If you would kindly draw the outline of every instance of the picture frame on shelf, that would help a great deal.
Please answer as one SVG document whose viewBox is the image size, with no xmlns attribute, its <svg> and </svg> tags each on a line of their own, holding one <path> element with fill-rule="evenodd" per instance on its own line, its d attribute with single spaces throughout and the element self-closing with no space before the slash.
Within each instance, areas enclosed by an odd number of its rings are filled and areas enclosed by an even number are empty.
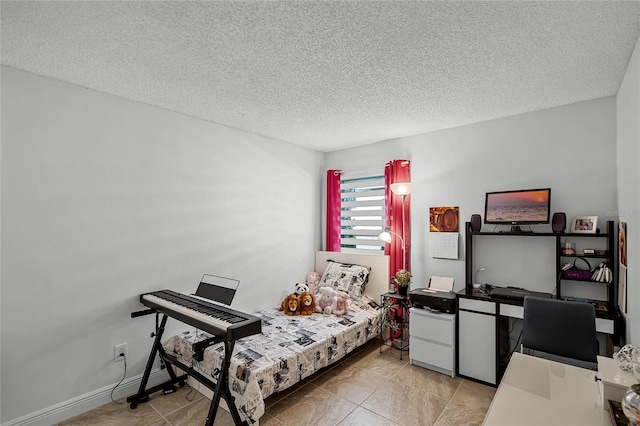
<svg viewBox="0 0 640 426">
<path fill-rule="evenodd" d="M 569 233 L 573 233 L 594 234 L 597 232 L 597 224 L 598 216 L 577 216 L 572 219 L 570 230 L 569 228 Z"/>
</svg>

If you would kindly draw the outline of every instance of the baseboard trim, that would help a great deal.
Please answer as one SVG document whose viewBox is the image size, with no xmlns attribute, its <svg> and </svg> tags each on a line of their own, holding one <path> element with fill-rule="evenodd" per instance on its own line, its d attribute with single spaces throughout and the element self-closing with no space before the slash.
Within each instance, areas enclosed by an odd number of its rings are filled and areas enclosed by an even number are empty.
<svg viewBox="0 0 640 426">
<path fill-rule="evenodd" d="M 116 384 L 116 383 L 77 397 L 9 421 L 5 422 L 0 426 L 48 426 L 73 417 L 111 402 L 111 393 Z M 142 373 L 124 380 L 113 393 L 114 400 L 135 394 L 138 390 L 142 379 Z M 168 380 L 168 376 L 165 370 L 159 368 L 152 370 L 149 379 L 149 386 L 153 386 Z"/>
</svg>

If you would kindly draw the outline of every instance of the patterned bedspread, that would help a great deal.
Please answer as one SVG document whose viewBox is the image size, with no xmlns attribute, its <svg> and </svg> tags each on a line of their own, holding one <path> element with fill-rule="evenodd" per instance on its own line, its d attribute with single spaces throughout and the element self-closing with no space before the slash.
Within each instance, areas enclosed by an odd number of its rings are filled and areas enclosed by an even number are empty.
<svg viewBox="0 0 640 426">
<path fill-rule="evenodd" d="M 251 423 L 257 421 L 265 412 L 264 399 L 272 394 L 286 389 L 324 367 L 343 357 L 378 334 L 381 314 L 375 303 L 364 295 L 358 306 L 351 305 L 349 313 L 342 316 L 315 314 L 308 316 L 288 316 L 274 308 L 269 308 L 254 314 L 262 319 L 262 333 L 236 341 L 230 366 L 229 382 L 240 416 Z M 223 343 L 205 349 L 203 362 L 197 362 L 192 356 L 192 344 L 211 336 L 199 331 L 187 331 L 168 340 L 164 346 L 165 350 L 206 376 L 216 379 L 221 367 L 224 350 Z"/>
</svg>

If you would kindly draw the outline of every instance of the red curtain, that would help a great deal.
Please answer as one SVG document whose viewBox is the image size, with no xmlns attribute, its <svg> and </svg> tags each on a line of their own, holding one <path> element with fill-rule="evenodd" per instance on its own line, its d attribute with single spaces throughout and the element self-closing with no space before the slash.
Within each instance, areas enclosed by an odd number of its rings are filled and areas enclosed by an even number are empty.
<svg viewBox="0 0 640 426">
<path fill-rule="evenodd" d="M 385 202 L 386 224 L 390 229 L 393 232 L 404 238 L 407 269 L 410 270 L 410 196 L 407 196 L 403 206 L 402 197 L 393 193 L 390 188 L 391 183 L 411 182 L 410 173 L 410 161 L 399 159 L 391 161 L 385 165 Z M 394 276 L 398 269 L 402 269 L 403 265 L 403 253 L 401 240 L 396 236 L 392 234 L 392 239 L 391 243 L 385 245 L 385 254 L 390 255 L 390 275 Z M 402 222 L 402 210 L 404 207 L 404 225 Z"/>
<path fill-rule="evenodd" d="M 327 192 L 326 213 L 326 251 L 341 252 L 341 247 L 340 235 L 341 231 L 341 205 L 340 186 L 341 170 L 327 170 L 327 182 L 326 187 Z"/>
</svg>

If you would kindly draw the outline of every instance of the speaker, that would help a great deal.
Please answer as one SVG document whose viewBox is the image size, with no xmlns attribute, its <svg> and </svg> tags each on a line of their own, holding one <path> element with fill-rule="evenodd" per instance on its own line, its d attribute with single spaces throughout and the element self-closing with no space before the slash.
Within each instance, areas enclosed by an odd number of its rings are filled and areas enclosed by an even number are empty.
<svg viewBox="0 0 640 426">
<path fill-rule="evenodd" d="M 478 214 L 473 214 L 472 213 L 470 222 L 471 230 L 475 232 L 476 232 L 480 231 L 481 227 L 481 216 Z"/>
<path fill-rule="evenodd" d="M 554 233 L 561 233 L 565 231 L 566 225 L 566 217 L 565 213 L 561 212 L 558 212 L 553 214 L 552 221 L 552 229 Z"/>
</svg>

